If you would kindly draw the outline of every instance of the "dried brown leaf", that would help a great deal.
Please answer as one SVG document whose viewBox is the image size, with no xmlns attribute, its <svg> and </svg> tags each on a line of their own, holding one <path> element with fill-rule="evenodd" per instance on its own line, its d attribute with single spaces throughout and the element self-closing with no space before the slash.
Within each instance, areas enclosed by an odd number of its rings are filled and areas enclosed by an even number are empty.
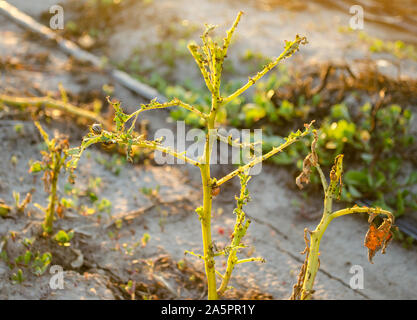
<svg viewBox="0 0 417 320">
<path fill-rule="evenodd" d="M 392 238 L 392 233 L 391 231 L 392 223 L 390 219 L 384 219 L 383 223 L 377 228 L 375 224 L 373 223 L 370 224 L 369 229 L 366 235 L 364 244 L 368 249 L 368 258 L 371 263 L 373 263 L 372 259 L 376 253 L 382 248 L 383 255 L 387 246 L 389 242 Z"/>
</svg>

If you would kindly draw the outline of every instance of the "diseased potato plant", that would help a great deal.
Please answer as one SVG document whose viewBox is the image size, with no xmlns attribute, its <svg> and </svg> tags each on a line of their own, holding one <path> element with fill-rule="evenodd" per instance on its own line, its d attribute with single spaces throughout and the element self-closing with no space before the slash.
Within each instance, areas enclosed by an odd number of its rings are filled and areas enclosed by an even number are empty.
<svg viewBox="0 0 417 320">
<path fill-rule="evenodd" d="M 65 163 L 68 157 L 67 152 L 69 145 L 67 137 L 60 135 L 57 136 L 52 139 L 49 138 L 48 134 L 44 131 L 39 122 L 34 122 L 44 140 L 48 151 L 40 151 L 43 157 L 42 161 L 37 161 L 31 164 L 29 172 L 34 173 L 44 172 L 43 178 L 45 191 L 49 193 L 49 200 L 47 208 L 41 208 L 45 213 L 45 219 L 43 225 L 44 232 L 47 234 L 51 234 L 53 229 L 53 223 L 56 211 L 63 210 L 59 204 L 57 189 L 60 171 L 65 168 Z"/>
<path fill-rule="evenodd" d="M 386 246 L 393 237 L 391 230 L 395 219 L 391 212 L 378 208 L 372 208 L 356 206 L 336 211 L 332 210 L 333 199 L 340 197 L 342 186 L 343 164 L 343 155 L 338 155 L 330 172 L 330 182 L 329 185 L 324 174 L 320 166 L 316 150 L 316 146 L 318 141 L 318 134 L 316 130 L 313 130 L 314 138 L 311 145 L 311 153 L 308 154 L 303 163 L 303 170 L 296 180 L 296 183 L 301 190 L 303 187 L 303 183 L 309 183 L 313 167 L 319 174 L 324 193 L 324 206 L 322 218 L 319 224 L 314 231 L 304 230 L 304 236 L 306 247 L 302 254 L 306 254 L 305 261 L 301 268 L 297 283 L 294 287 L 291 299 L 296 300 L 300 299 L 305 300 L 310 299 L 314 292 L 313 287 L 316 274 L 320 265 L 319 256 L 319 250 L 320 242 L 330 222 L 334 219 L 341 216 L 356 213 L 367 213 L 369 217 L 368 221 L 370 225 L 368 232 L 365 238 L 365 245 L 368 249 L 368 259 L 372 263 L 372 259 L 376 252 L 382 248 L 382 253 L 385 253 Z M 378 215 L 382 215 L 386 216 L 378 228 L 373 222 Z M 307 238 L 310 234 L 310 240 Z"/>
<path fill-rule="evenodd" d="M 231 274 L 236 264 L 246 262 L 264 260 L 260 258 L 237 260 L 237 252 L 243 246 L 241 240 L 246 233 L 250 220 L 246 220 L 242 207 L 248 199 L 246 186 L 249 179 L 247 175 L 250 168 L 280 152 L 311 132 L 311 125 L 306 125 L 305 130 L 290 134 L 284 143 L 262 156 L 253 158 L 251 161 L 218 180 L 212 177 L 210 171 L 210 165 L 213 143 L 216 139 L 221 139 L 217 132 L 216 119 L 221 108 L 247 90 L 269 71 L 298 50 L 300 45 L 306 43 L 306 38 L 297 35 L 294 41 L 287 42 L 281 55 L 253 77 L 244 85 L 229 96 L 223 97 L 220 92 L 221 77 L 223 66 L 232 37 L 242 15 L 241 11 L 224 39 L 222 45 L 217 44 L 209 35 L 215 26 L 207 26 L 206 30 L 202 36 L 203 45 L 199 47 L 196 43 L 189 44 L 188 48 L 195 60 L 203 76 L 205 83 L 211 94 L 212 101 L 210 112 L 206 113 L 177 99 L 164 103 L 158 103 L 155 98 L 148 105 L 143 105 L 136 111 L 129 115 L 124 113 L 119 102 L 111 102 L 115 111 L 115 117 L 116 131 L 105 131 L 99 126 L 93 126 L 94 130 L 84 138 L 80 147 L 69 150 L 68 154 L 73 158 L 68 162 L 69 168 L 75 168 L 84 150 L 95 143 L 116 144 L 126 146 L 128 159 L 131 159 L 131 151 L 133 146 L 147 148 L 164 152 L 193 165 L 200 169 L 203 189 L 203 206 L 195 209 L 201 222 L 203 243 L 203 255 L 193 253 L 204 261 L 208 287 L 208 299 L 216 299 L 226 291 Z M 154 141 L 149 141 L 134 131 L 136 121 L 140 113 L 146 110 L 166 108 L 174 106 L 178 106 L 194 113 L 203 120 L 206 131 L 206 137 L 203 155 L 198 160 L 194 160 L 170 148 L 161 145 L 162 138 Z M 218 253 L 214 251 L 211 231 L 212 199 L 219 191 L 220 185 L 241 174 L 242 190 L 235 213 L 237 217 L 233 239 L 229 248 Z M 215 258 L 219 255 L 228 255 L 226 274 L 222 275 L 215 268 Z M 224 141 L 235 147 L 253 147 L 253 145 L 246 146 L 237 142 L 228 139 Z M 222 283 L 217 290 L 216 273 L 222 279 Z M 129 127 L 125 127 L 129 120 L 133 120 Z"/>
<path fill-rule="evenodd" d="M 314 131 L 315 135 L 312 146 L 312 153 L 306 158 L 304 172 L 298 179 L 297 183 L 307 182 L 312 167 L 318 168 L 325 192 L 325 208 L 322 221 L 316 230 L 312 232 L 311 246 L 306 250 L 307 258 L 299 278 L 299 282 L 294 289 L 293 298 L 309 299 L 312 293 L 315 275 L 318 269 L 318 252 L 320 240 L 329 222 L 337 216 L 355 212 L 369 212 L 373 218 L 378 212 L 390 216 L 383 227 L 373 230 L 369 237 L 381 235 L 385 244 L 389 239 L 388 233 L 393 222 L 392 215 L 379 209 L 355 208 L 332 212 L 332 201 L 340 189 L 342 174 L 342 156 L 338 157 L 330 176 L 331 180 L 329 187 L 319 166 L 315 148 L 317 136 L 313 128 L 313 122 L 305 125 L 304 129 L 290 134 L 280 146 L 274 146 L 267 154 L 251 157 L 250 161 L 219 179 L 212 177 L 210 169 L 213 143 L 217 139 L 234 147 L 254 149 L 254 143 L 246 144 L 220 137 L 217 130 L 220 112 L 227 104 L 237 98 L 283 60 L 289 57 L 307 42 L 305 37 L 296 36 L 293 41 L 286 42 L 283 52 L 254 76 L 249 78 L 248 82 L 230 95 L 223 96 L 220 89 L 223 66 L 233 34 L 242 16 L 240 11 L 233 25 L 228 31 L 221 46 L 209 36 L 214 27 L 209 25 L 201 37 L 202 45 L 191 43 L 188 48 L 202 74 L 205 83 L 211 95 L 211 109 L 207 112 L 175 98 L 169 102 L 161 103 L 154 99 L 148 104 L 142 104 L 138 110 L 130 114 L 124 113 L 119 102 L 109 100 L 115 111 L 115 128 L 107 131 L 99 124 L 93 125 L 79 147 L 68 150 L 67 154 L 72 158 L 66 165 L 71 170 L 76 168 L 83 152 L 94 143 L 113 144 L 126 148 L 127 158 L 131 161 L 133 148 L 146 148 L 159 151 L 173 156 L 199 168 L 201 175 L 203 194 L 203 205 L 197 208 L 196 212 L 201 223 L 203 248 L 202 254 L 185 251 L 203 260 L 207 279 L 208 299 L 217 299 L 225 294 L 228 287 L 232 272 L 237 264 L 255 261 L 264 262 L 263 258 L 257 257 L 245 259 L 238 259 L 238 254 L 245 246 L 242 240 L 246 233 L 250 223 L 242 208 L 249 200 L 248 184 L 252 167 L 281 152 L 286 148 Z M 196 161 L 183 153 L 162 145 L 163 137 L 151 141 L 135 131 L 135 122 L 143 111 L 177 106 L 191 112 L 200 118 L 206 131 L 205 136 L 204 152 Z M 242 184 L 240 194 L 237 198 L 237 206 L 234 212 L 236 220 L 230 245 L 220 251 L 216 251 L 212 239 L 211 223 L 213 198 L 219 193 L 221 185 L 238 175 Z M 226 271 L 223 275 L 216 268 L 216 257 L 227 256 Z M 216 276 L 220 278 L 220 286 L 218 287 Z"/>
</svg>

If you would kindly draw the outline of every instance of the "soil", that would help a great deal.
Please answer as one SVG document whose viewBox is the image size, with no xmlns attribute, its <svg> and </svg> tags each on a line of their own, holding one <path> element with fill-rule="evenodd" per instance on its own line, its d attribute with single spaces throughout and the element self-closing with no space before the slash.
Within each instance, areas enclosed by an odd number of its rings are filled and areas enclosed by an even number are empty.
<svg viewBox="0 0 417 320">
<path fill-rule="evenodd" d="M 184 256 L 184 250 L 201 252 L 201 230 L 194 209 L 202 203 L 198 169 L 184 165 L 156 166 L 151 160 L 122 166 L 118 175 L 97 162 L 98 158 L 111 159 L 109 152 L 100 148 L 91 148 L 80 163 L 74 188 L 79 190 L 79 207 L 66 210 L 63 217 L 56 220 L 55 229 L 74 230 L 75 234 L 69 247 L 60 246 L 52 240 L 39 237 L 43 214 L 33 203 L 46 206 L 47 198 L 41 179 L 28 173 L 28 160 L 40 160 L 41 139 L 27 112 L 6 109 L 0 110 L 0 197 L 9 205 L 13 204 L 12 192 L 33 193 L 33 199 L 24 213 L 13 212 L 8 218 L 0 218 L 0 238 L 9 240 L 0 242 L 0 248 L 12 259 L 26 251 L 21 241 L 26 238 L 36 237 L 32 250 L 52 253 L 52 264 L 63 266 L 65 285 L 63 290 L 53 290 L 49 285 L 52 276 L 48 271 L 39 277 L 32 274 L 29 268 L 22 267 L 26 280 L 21 284 L 13 284 L 11 278 L 18 268 L 11 269 L 0 259 L 0 299 L 188 299 L 206 299 L 202 263 L 193 257 Z M 312 229 L 318 223 L 321 199 L 312 199 L 300 208 L 292 204 L 305 202 L 301 194 L 293 188 L 294 177 L 284 169 L 264 165 L 261 174 L 253 177 L 249 185 L 252 198 L 246 211 L 252 220 L 246 241 L 249 248 L 240 255 L 263 256 L 267 261 L 263 264 L 252 263 L 239 265 L 235 270 L 232 285 L 235 289 L 229 291 L 225 299 L 288 299 L 304 258 L 300 253 L 304 248 L 303 231 L 305 227 Z M 417 247 L 406 249 L 398 242 L 391 243 L 385 255 L 377 254 L 372 265 L 368 263 L 363 241 L 367 228 L 366 220 L 348 216 L 332 222 L 322 242 L 320 271 L 317 276 L 314 299 L 417 299 Z M 49 94 L 59 98 L 58 84 L 62 83 L 74 103 L 91 103 L 94 97 L 104 100 L 103 84 L 114 85 L 114 98 L 120 99 L 126 111 L 132 111 L 142 100 L 97 70 L 79 65 L 52 45 L 44 43 L 0 15 L 1 93 L 28 96 Z M 247 15 L 234 51 L 242 52 L 245 47 L 260 48 L 267 54 L 281 48 L 281 40 L 293 36 L 297 19 L 306 19 L 309 13 L 288 15 L 287 19 L 277 19 L 275 11 L 261 11 L 253 6 L 244 4 Z M 230 24 L 239 6 L 234 2 L 201 1 L 200 11 L 187 0 L 174 1 L 158 1 L 146 9 L 156 14 L 155 22 L 165 21 L 158 14 L 171 15 L 199 23 L 206 20 L 223 26 Z M 234 224 L 234 196 L 239 190 L 238 180 L 234 179 L 224 187 L 214 201 L 213 233 L 216 245 L 220 248 L 227 244 Z M 294 59 L 311 61 L 345 56 L 340 44 L 347 39 L 329 42 L 329 33 L 321 32 L 319 26 L 309 28 L 312 17 L 297 27 L 297 32 L 308 31 L 311 45 Z M 137 20 L 130 17 L 110 39 L 111 47 L 102 49 L 113 60 L 126 58 L 132 50 L 132 37 L 138 40 L 152 33 L 147 28 L 135 29 Z M 64 115 L 54 112 L 40 111 L 41 123 L 51 135 L 56 131 L 69 134 L 71 146 L 77 146 L 87 130 L 87 125 L 78 125 Z M 106 197 L 112 204 L 110 213 L 85 214 L 81 206 L 93 206 L 86 195 L 90 180 L 100 177 L 101 181 L 96 191 L 100 200 Z M 159 128 L 174 128 L 166 113 L 155 111 L 143 115 L 149 122 L 150 137 Z M 355 290 L 350 287 L 352 265 L 361 265 L 364 271 L 364 290 Z M 38 1 L 35 6 L 25 1 L 9 1 L 39 17 L 52 2 Z M 144 196 L 141 187 L 159 188 L 159 197 Z M 62 175 L 59 186 L 61 195 L 66 197 L 66 176 Z M 214 174 L 220 176 L 232 168 L 213 166 Z M 145 232 L 151 236 L 149 242 L 142 247 L 141 240 Z M 406 74 L 413 74 L 414 62 L 407 62 Z M 134 291 L 124 289 L 130 280 L 134 285 Z M 15 130 L 16 124 L 23 124 L 22 132 Z M 262 20 L 271 22 L 271 26 L 262 24 Z M 324 30 L 336 30 L 328 25 Z M 149 29 L 157 24 L 147 23 Z M 323 51 L 323 43 L 329 44 Z"/>
</svg>

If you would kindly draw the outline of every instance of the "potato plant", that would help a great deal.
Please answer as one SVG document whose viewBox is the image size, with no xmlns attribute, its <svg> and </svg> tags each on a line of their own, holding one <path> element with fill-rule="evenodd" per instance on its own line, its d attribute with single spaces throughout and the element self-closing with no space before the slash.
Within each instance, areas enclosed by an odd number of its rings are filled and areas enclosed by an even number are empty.
<svg viewBox="0 0 417 320">
<path fill-rule="evenodd" d="M 305 130 L 290 134 L 285 143 L 272 149 L 269 153 L 254 159 L 220 179 L 212 178 L 210 170 L 210 165 L 213 141 L 218 138 L 216 119 L 220 109 L 239 96 L 253 85 L 269 71 L 298 50 L 300 45 L 306 43 L 306 38 L 297 35 L 295 40 L 286 42 L 284 50 L 276 59 L 267 65 L 244 85 L 229 96 L 222 96 L 220 91 L 221 77 L 223 66 L 232 37 L 242 15 L 240 11 L 233 25 L 227 32 L 222 45 L 217 44 L 209 35 L 215 26 L 208 26 L 201 38 L 203 42 L 202 46 L 192 43 L 187 46 L 201 72 L 207 87 L 211 94 L 211 108 L 209 113 L 202 112 L 198 108 L 183 102 L 178 99 L 163 103 L 153 100 L 130 115 L 124 113 L 119 102 L 111 102 L 115 110 L 115 118 L 116 130 L 112 131 L 103 130 L 101 126 L 95 125 L 92 131 L 84 138 L 80 147 L 69 150 L 68 154 L 73 158 L 69 163 L 69 168 L 75 168 L 84 150 L 95 143 L 116 144 L 127 147 L 127 157 L 131 158 L 131 151 L 133 146 L 148 148 L 166 153 L 193 165 L 200 169 L 203 189 L 203 207 L 198 207 L 196 211 L 201 222 L 203 245 L 203 255 L 193 253 L 204 261 L 208 287 L 208 299 L 216 299 L 226 291 L 234 266 L 239 263 L 263 260 L 259 258 L 254 258 L 238 260 L 236 256 L 238 249 L 242 247 L 241 239 L 246 233 L 249 223 L 242 210 L 242 205 L 247 201 L 246 186 L 249 179 L 246 175 L 250 168 L 280 152 L 311 132 L 312 125 L 306 125 Z M 199 160 L 194 160 L 168 147 L 163 147 L 161 143 L 162 139 L 151 141 L 138 134 L 134 131 L 136 121 L 141 111 L 165 108 L 173 106 L 178 106 L 194 113 L 201 118 L 206 129 L 204 152 Z M 220 253 L 215 253 L 213 246 L 211 227 L 212 205 L 213 197 L 220 191 L 220 185 L 241 174 L 242 184 L 242 190 L 235 213 L 237 217 L 233 239 L 230 248 Z M 215 268 L 215 257 L 221 254 L 228 255 L 227 271 L 225 275 L 221 275 Z M 231 140 L 225 140 L 233 146 L 249 147 Z M 221 278 L 222 282 L 218 290 L 217 287 L 216 274 Z M 129 120 L 133 120 L 128 129 L 126 125 Z"/>
<path fill-rule="evenodd" d="M 47 208 L 42 208 L 45 212 L 45 219 L 42 226 L 46 234 L 51 234 L 53 230 L 53 223 L 56 211 L 60 209 L 58 197 L 58 180 L 61 170 L 65 168 L 65 164 L 68 156 L 66 151 L 68 151 L 69 143 L 66 137 L 61 135 L 57 136 L 52 139 L 49 138 L 48 134 L 44 131 L 39 122 L 34 122 L 44 140 L 48 151 L 40 151 L 43 157 L 42 161 L 37 161 L 31 164 L 29 172 L 34 173 L 44 172 L 43 181 L 44 181 L 45 191 L 49 193 L 49 200 Z"/>
<path fill-rule="evenodd" d="M 330 222 L 334 219 L 345 215 L 357 213 L 367 213 L 369 217 L 368 221 L 370 225 L 364 244 L 368 249 L 368 259 L 372 263 L 372 259 L 376 252 L 382 248 L 382 253 L 385 253 L 386 247 L 393 237 L 392 230 L 395 217 L 391 212 L 378 208 L 372 208 L 356 206 L 335 211 L 332 208 L 333 200 L 341 195 L 342 187 L 343 163 L 343 154 L 337 156 L 330 172 L 330 182 L 329 185 L 320 166 L 316 150 L 318 135 L 317 131 L 313 129 L 314 138 L 311 147 L 311 153 L 308 154 L 303 163 L 303 170 L 296 180 L 296 183 L 301 190 L 303 187 L 303 183 L 309 183 L 310 175 L 314 167 L 319 174 L 324 193 L 324 206 L 322 218 L 320 222 L 314 231 L 304 230 L 304 236 L 306 247 L 302 254 L 306 254 L 305 261 L 301 268 L 298 278 L 298 282 L 294 287 L 291 299 L 296 300 L 309 300 L 314 292 L 313 287 L 316 274 L 320 265 L 319 256 L 319 250 L 320 242 Z M 386 216 L 378 228 L 373 222 L 378 215 Z M 307 238 L 310 234 L 310 240 Z"/>
<path fill-rule="evenodd" d="M 318 163 L 315 147 L 317 136 L 313 128 L 313 122 L 304 125 L 303 129 L 287 136 L 282 144 L 275 146 L 268 152 L 260 156 L 254 156 L 245 164 L 241 164 L 238 168 L 218 180 L 212 176 L 210 168 L 214 141 L 219 140 L 234 147 L 254 149 L 254 143 L 247 144 L 222 137 L 218 132 L 218 119 L 223 108 L 241 95 L 284 59 L 288 58 L 307 42 L 305 37 L 296 36 L 294 40 L 286 42 L 283 52 L 254 76 L 249 78 L 248 82 L 229 95 L 221 95 L 221 77 L 224 63 L 231 40 L 242 15 L 241 11 L 231 28 L 227 32 L 222 44 L 218 44 L 209 36 L 215 26 L 209 25 L 201 37 L 202 45 L 191 43 L 188 48 L 202 74 L 205 83 L 211 95 L 211 106 L 208 113 L 200 108 L 186 103 L 177 98 L 162 104 L 155 99 L 148 104 L 142 104 L 139 109 L 130 114 L 126 114 L 121 107 L 120 102 L 108 100 L 115 110 L 114 128 L 106 131 L 101 124 L 93 125 L 79 147 L 70 149 L 67 153 L 71 158 L 67 165 L 70 170 L 75 169 L 83 152 L 89 147 L 95 144 L 114 144 L 126 148 L 127 158 L 131 161 L 133 148 L 145 148 L 158 151 L 176 157 L 200 169 L 203 193 L 202 206 L 197 208 L 196 212 L 201 223 L 203 254 L 186 251 L 204 261 L 208 290 L 208 299 L 217 299 L 223 296 L 228 288 L 232 273 L 236 265 L 247 262 L 258 261 L 264 262 L 263 258 L 257 257 L 238 259 L 238 254 L 244 246 L 243 239 L 251 222 L 245 215 L 243 207 L 249 200 L 249 193 L 247 187 L 250 177 L 250 171 L 254 166 L 279 153 L 312 132 L 316 135 L 312 145 L 312 152 L 305 160 L 305 168 L 297 183 L 306 182 L 312 167 L 318 168 L 325 192 L 325 208 L 322 220 L 317 229 L 312 232 L 311 246 L 307 250 L 307 259 L 299 278 L 299 282 L 295 287 L 293 297 L 306 299 L 311 296 L 315 275 L 318 269 L 318 249 L 321 238 L 329 222 L 336 217 L 355 212 L 368 212 L 373 216 L 378 213 L 386 213 L 389 217 L 383 229 L 388 232 L 393 222 L 392 216 L 383 210 L 355 208 L 332 212 L 332 201 L 340 188 L 342 173 L 342 156 L 338 157 L 330 175 L 331 181 L 328 187 Z M 141 113 L 148 110 L 167 108 L 177 106 L 190 112 L 200 119 L 206 131 L 203 154 L 195 161 L 183 153 L 162 145 L 163 137 L 151 141 L 135 131 L 135 123 Z M 239 175 L 241 183 L 240 195 L 236 198 L 237 206 L 234 212 L 236 220 L 230 245 L 220 251 L 216 250 L 212 237 L 211 223 L 213 198 L 220 192 L 220 186 Z M 216 259 L 220 256 L 227 256 L 226 271 L 223 275 L 216 268 Z M 388 241 L 388 236 L 384 233 L 383 240 Z M 215 276 L 219 278 L 220 286 Z"/>
</svg>

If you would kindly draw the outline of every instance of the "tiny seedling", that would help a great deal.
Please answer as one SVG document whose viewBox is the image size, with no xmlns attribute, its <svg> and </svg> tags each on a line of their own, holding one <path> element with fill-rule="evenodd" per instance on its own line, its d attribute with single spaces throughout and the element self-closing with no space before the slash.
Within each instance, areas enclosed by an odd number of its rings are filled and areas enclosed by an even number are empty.
<svg viewBox="0 0 417 320">
<path fill-rule="evenodd" d="M 17 166 L 18 162 L 18 157 L 16 155 L 12 155 L 11 160 L 10 158 L 10 162 L 13 166 Z"/>
<path fill-rule="evenodd" d="M 222 96 L 220 88 L 223 65 L 234 33 L 243 13 L 240 11 L 233 25 L 220 45 L 209 36 L 215 26 L 208 26 L 202 36 L 203 46 L 193 43 L 189 44 L 188 48 L 202 74 L 205 83 L 211 94 L 211 109 L 207 112 L 201 111 L 199 107 L 190 105 L 176 98 L 168 102 L 160 103 L 155 99 L 148 104 L 144 105 L 130 115 L 123 112 L 119 102 L 113 102 L 109 100 L 115 111 L 115 130 L 107 131 L 98 126 L 99 130 L 93 130 L 85 136 L 80 147 L 71 149 L 67 153 L 72 157 L 68 164 L 68 168 L 75 169 L 84 150 L 95 143 L 115 144 L 126 148 L 128 160 L 132 160 L 132 151 L 134 147 L 156 150 L 175 157 L 200 168 L 203 192 L 203 205 L 196 210 L 201 223 L 203 244 L 203 254 L 192 253 L 204 261 L 207 280 L 209 299 L 217 299 L 225 293 L 232 272 L 236 264 L 240 263 L 263 260 L 259 258 L 253 258 L 238 260 L 236 255 L 239 249 L 243 247 L 241 240 L 245 234 L 250 222 L 245 219 L 242 207 L 248 199 L 246 188 L 248 180 L 248 171 L 254 166 L 279 153 L 312 132 L 312 123 L 305 125 L 305 130 L 290 134 L 281 145 L 273 147 L 271 151 L 259 157 L 252 157 L 248 163 L 239 167 L 220 179 L 212 177 L 210 170 L 213 141 L 219 140 L 234 147 L 253 149 L 254 144 L 244 145 L 230 139 L 222 139 L 217 131 L 218 119 L 224 111 L 226 105 L 240 96 L 273 68 L 297 51 L 300 45 L 306 44 L 306 38 L 297 35 L 295 40 L 286 42 L 283 52 L 254 76 L 249 78 L 248 82 L 229 95 Z M 192 159 L 184 154 L 163 146 L 160 139 L 152 141 L 134 131 L 137 118 L 143 111 L 166 108 L 176 106 L 191 112 L 200 119 L 206 130 L 204 152 L 198 160 Z M 243 188 L 235 211 L 236 219 L 234 238 L 230 247 L 220 252 L 216 252 L 212 238 L 211 224 L 213 199 L 220 191 L 220 186 L 240 174 Z M 226 268 L 226 274 L 222 275 L 215 267 L 215 258 L 222 255 L 228 255 L 228 264 Z M 218 290 L 216 275 L 220 278 L 221 284 Z M 131 125 L 126 126 L 131 119 Z"/>
<path fill-rule="evenodd" d="M 0 217 L 5 217 L 9 215 L 12 212 L 22 213 L 30 202 L 32 198 L 32 197 L 31 193 L 27 193 L 26 197 L 21 201 L 20 200 L 20 193 L 13 191 L 13 197 L 15 201 L 14 206 L 15 207 L 12 207 L 8 205 L 1 199 L 0 200 Z"/>
<path fill-rule="evenodd" d="M 148 233 L 145 233 L 141 239 L 141 241 L 142 247 L 146 247 L 146 246 L 150 240 L 151 237 L 150 236 Z"/>
<path fill-rule="evenodd" d="M 24 272 L 20 269 L 18 269 L 17 273 L 13 273 L 11 279 L 12 279 L 12 283 L 15 284 L 21 284 L 25 279 L 23 273 Z"/>
<path fill-rule="evenodd" d="M 32 246 L 36 239 L 35 237 L 28 238 L 25 237 L 25 239 L 24 237 L 21 243 L 26 247 L 29 248 Z M 14 239 L 16 238 L 16 234 L 15 232 L 11 232 L 11 238 Z"/>
<path fill-rule="evenodd" d="M 24 130 L 24 128 L 23 124 L 16 124 L 14 127 L 15 132 L 18 134 L 23 134 Z"/>
<path fill-rule="evenodd" d="M 39 276 L 45 273 L 52 260 L 52 255 L 48 252 L 41 254 L 38 252 L 34 254 L 28 249 L 25 253 L 21 255 L 14 259 L 14 263 L 10 266 L 11 268 L 15 267 L 21 267 L 28 268 L 34 275 Z M 12 274 L 11 279 L 13 284 L 20 284 L 25 281 L 25 277 L 22 268 L 19 268 L 17 272 Z"/>
<path fill-rule="evenodd" d="M 157 197 L 159 193 L 160 189 L 160 187 L 158 184 L 155 188 L 149 187 L 144 187 L 140 188 L 141 193 L 147 196 L 152 197 Z"/>
<path fill-rule="evenodd" d="M 58 181 L 59 175 L 62 169 L 65 168 L 65 164 L 67 157 L 67 152 L 69 145 L 69 143 L 66 137 L 61 135 L 56 136 L 52 139 L 49 138 L 48 134 L 44 131 L 39 122 L 34 122 L 44 140 L 48 151 L 40 151 L 43 157 L 42 161 L 37 161 L 31 164 L 30 171 L 32 173 L 44 172 L 43 181 L 44 181 L 45 191 L 49 193 L 49 203 L 47 208 L 42 208 L 45 212 L 45 219 L 43 223 L 43 228 L 46 234 L 52 234 L 54 215 L 59 205 L 58 194 Z"/>
<path fill-rule="evenodd" d="M 112 206 L 112 205 L 111 201 L 105 198 L 104 198 L 99 202 L 98 202 L 97 206 L 97 210 L 100 212 L 105 212 L 110 215 L 111 210 Z"/>
<path fill-rule="evenodd" d="M 32 270 L 32 271 L 35 275 L 40 276 L 44 274 L 52 261 L 52 257 L 51 253 L 47 252 L 41 254 L 37 252 L 34 257 L 34 260 L 31 266 Z"/>
<path fill-rule="evenodd" d="M 23 254 L 14 259 L 16 265 L 19 266 L 24 265 L 26 268 L 30 262 L 32 257 L 32 252 L 29 250 L 25 250 L 27 251 Z"/>
<path fill-rule="evenodd" d="M 345 215 L 357 213 L 365 213 L 369 215 L 369 220 L 370 226 L 367 234 L 365 238 L 365 245 L 368 249 L 368 259 L 372 263 L 372 259 L 376 252 L 382 248 L 382 253 L 385 253 L 386 246 L 392 238 L 392 230 L 394 221 L 394 217 L 391 212 L 378 208 L 372 208 L 355 206 L 336 211 L 332 209 L 333 200 L 340 197 L 342 189 L 343 159 L 343 155 L 337 156 L 330 172 L 330 181 L 329 185 L 320 166 L 316 150 L 318 135 L 317 131 L 313 129 L 314 138 L 311 147 L 311 151 L 304 160 L 302 173 L 297 177 L 296 182 L 299 188 L 303 188 L 303 183 L 309 183 L 313 167 L 319 174 L 324 193 L 324 206 L 322 218 L 320 222 L 314 231 L 304 230 L 304 238 L 306 247 L 302 254 L 306 254 L 305 261 L 301 268 L 297 283 L 294 287 L 291 299 L 296 300 L 309 300 L 314 292 L 313 287 L 316 275 L 320 265 L 319 254 L 319 250 L 320 242 L 330 222 L 334 219 Z M 374 223 L 375 218 L 380 215 L 386 216 L 381 224 L 378 228 Z M 307 238 L 310 234 L 310 240 Z"/>
<path fill-rule="evenodd" d="M 71 245 L 70 242 L 74 235 L 74 231 L 72 230 L 65 232 L 64 230 L 60 230 L 54 237 L 54 240 L 61 246 L 65 246 L 67 247 Z"/>
</svg>

